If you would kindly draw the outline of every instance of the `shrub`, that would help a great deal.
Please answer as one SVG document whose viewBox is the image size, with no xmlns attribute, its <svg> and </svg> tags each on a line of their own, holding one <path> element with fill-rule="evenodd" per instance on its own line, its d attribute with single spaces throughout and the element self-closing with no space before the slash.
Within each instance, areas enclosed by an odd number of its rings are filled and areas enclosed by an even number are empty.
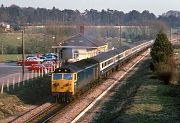
<svg viewBox="0 0 180 123">
<path fill-rule="evenodd" d="M 167 63 L 162 62 L 156 63 L 154 64 L 155 70 L 160 80 L 164 82 L 165 84 L 169 84 L 175 77 L 176 73 L 176 68 L 175 59 L 174 61 L 173 57 L 172 57 L 168 59 Z"/>
</svg>

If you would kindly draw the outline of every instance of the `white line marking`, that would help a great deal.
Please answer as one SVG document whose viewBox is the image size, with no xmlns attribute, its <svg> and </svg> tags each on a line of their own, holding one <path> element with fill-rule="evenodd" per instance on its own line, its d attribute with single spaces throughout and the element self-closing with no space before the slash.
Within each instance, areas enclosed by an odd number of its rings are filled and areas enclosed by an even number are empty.
<svg viewBox="0 0 180 123">
<path fill-rule="evenodd" d="M 100 95 L 97 97 L 99 98 L 97 98 L 86 108 L 76 117 L 75 118 L 72 122 L 71 120 L 71 123 L 75 123 L 76 122 L 89 110 L 96 104 L 96 102 L 100 100 L 113 86 L 127 74 L 131 69 L 143 59 L 145 59 L 143 58 L 149 54 L 149 52 L 145 54 L 144 57 L 143 57 L 139 60 L 127 71 L 119 77 L 117 81 L 116 81 L 107 89 Z"/>
</svg>

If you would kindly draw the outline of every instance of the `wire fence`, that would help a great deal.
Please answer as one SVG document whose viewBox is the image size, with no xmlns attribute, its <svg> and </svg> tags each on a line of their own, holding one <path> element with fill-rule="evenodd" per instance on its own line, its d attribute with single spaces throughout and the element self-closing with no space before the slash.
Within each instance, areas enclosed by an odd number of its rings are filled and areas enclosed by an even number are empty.
<svg viewBox="0 0 180 123">
<path fill-rule="evenodd" d="M 49 69 L 40 70 L 36 71 L 32 71 L 31 73 L 25 73 L 23 77 L 22 73 L 18 73 L 4 77 L 0 78 L 0 93 L 2 94 L 7 91 L 7 92 L 19 88 L 19 87 L 31 82 L 38 79 L 39 78 L 43 78 L 45 75 L 50 74 L 59 66 L 55 66 Z"/>
</svg>

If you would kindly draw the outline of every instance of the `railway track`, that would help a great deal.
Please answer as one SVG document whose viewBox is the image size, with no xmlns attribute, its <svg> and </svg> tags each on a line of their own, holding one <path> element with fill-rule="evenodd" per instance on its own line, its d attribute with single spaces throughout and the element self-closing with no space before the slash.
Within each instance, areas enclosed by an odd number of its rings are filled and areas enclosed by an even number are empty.
<svg viewBox="0 0 180 123">
<path fill-rule="evenodd" d="M 66 104 L 62 104 L 56 103 L 49 106 L 49 107 L 42 111 L 38 113 L 29 119 L 24 122 L 27 123 L 33 123 L 42 122 L 40 123 L 47 121 L 48 118 L 49 120 L 49 117 L 53 116 L 55 114 L 64 107 L 65 107 Z"/>
</svg>

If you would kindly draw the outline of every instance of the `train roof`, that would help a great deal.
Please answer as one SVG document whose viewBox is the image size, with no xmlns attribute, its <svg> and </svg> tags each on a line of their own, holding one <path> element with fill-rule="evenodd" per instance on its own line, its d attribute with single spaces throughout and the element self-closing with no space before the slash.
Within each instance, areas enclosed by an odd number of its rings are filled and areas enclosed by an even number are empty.
<svg viewBox="0 0 180 123">
<path fill-rule="evenodd" d="M 147 42 L 145 41 L 139 41 L 132 43 L 128 45 L 122 46 L 120 48 L 106 52 L 98 54 L 98 55 L 91 58 L 89 59 L 93 59 L 97 61 L 97 62 L 101 62 L 106 60 L 120 53 L 125 51 L 126 50 L 134 47 L 141 44 Z"/>
<path fill-rule="evenodd" d="M 129 46 L 122 46 L 122 47 L 117 49 L 106 52 L 101 53 L 94 57 L 93 57 L 89 59 L 93 59 L 97 61 L 98 62 L 104 61 L 122 52 L 124 52 L 124 50 L 126 50 L 130 48 Z"/>
<path fill-rule="evenodd" d="M 72 73 L 80 71 L 83 69 L 85 69 L 90 66 L 97 64 L 97 61 L 93 59 L 91 59 L 87 58 L 89 59 L 84 59 L 77 62 L 72 63 L 68 65 L 62 67 L 55 70 L 55 73 Z"/>
</svg>

